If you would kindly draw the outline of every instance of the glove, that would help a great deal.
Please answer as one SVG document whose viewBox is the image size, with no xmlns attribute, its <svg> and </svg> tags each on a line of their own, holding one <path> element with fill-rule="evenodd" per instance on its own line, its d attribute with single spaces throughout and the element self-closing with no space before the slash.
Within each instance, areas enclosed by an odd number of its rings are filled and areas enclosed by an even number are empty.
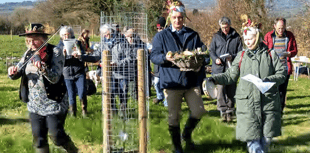
<svg viewBox="0 0 310 153">
<path fill-rule="evenodd" d="M 213 79 L 215 78 L 210 77 L 206 78 L 207 80 L 208 81 L 213 82 L 215 84 L 216 81 Z"/>
<path fill-rule="evenodd" d="M 261 81 L 266 82 L 271 82 L 270 79 L 266 78 L 265 78 Z"/>
</svg>

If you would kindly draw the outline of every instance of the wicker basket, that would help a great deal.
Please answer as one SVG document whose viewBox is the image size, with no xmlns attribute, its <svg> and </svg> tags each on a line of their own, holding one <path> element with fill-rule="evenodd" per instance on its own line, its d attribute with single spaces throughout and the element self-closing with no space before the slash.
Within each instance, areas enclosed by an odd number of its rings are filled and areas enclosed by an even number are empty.
<svg viewBox="0 0 310 153">
<path fill-rule="evenodd" d="M 198 72 L 203 64 L 205 58 L 204 55 L 196 55 L 194 56 L 189 59 L 183 60 L 185 59 L 177 59 L 172 63 L 174 64 L 180 68 L 180 71 L 193 71 Z"/>
</svg>

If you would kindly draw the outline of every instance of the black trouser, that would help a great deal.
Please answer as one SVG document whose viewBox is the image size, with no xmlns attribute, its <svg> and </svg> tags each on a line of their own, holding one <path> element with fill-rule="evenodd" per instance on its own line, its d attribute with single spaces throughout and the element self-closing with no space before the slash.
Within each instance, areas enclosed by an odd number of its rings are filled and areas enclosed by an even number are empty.
<svg viewBox="0 0 310 153">
<path fill-rule="evenodd" d="M 282 113 L 286 104 L 285 103 L 286 96 L 288 83 L 289 81 L 290 75 L 287 75 L 286 78 L 285 82 L 283 84 L 279 85 L 279 88 L 280 100 L 282 108 Z"/>
<path fill-rule="evenodd" d="M 234 98 L 236 89 L 236 83 L 229 85 L 217 85 L 217 109 L 223 113 L 225 114 L 228 113 L 232 113 L 235 109 L 234 110 L 235 100 Z"/>
<path fill-rule="evenodd" d="M 50 137 L 53 141 L 55 145 L 60 146 L 64 145 L 65 144 L 70 141 L 70 137 L 65 133 L 64 129 L 64 125 L 67 113 L 67 112 L 63 114 L 43 116 L 33 113 L 29 114 L 33 137 L 33 144 L 36 148 L 40 148 L 44 147 L 48 145 L 48 132 L 50 135 Z"/>
</svg>

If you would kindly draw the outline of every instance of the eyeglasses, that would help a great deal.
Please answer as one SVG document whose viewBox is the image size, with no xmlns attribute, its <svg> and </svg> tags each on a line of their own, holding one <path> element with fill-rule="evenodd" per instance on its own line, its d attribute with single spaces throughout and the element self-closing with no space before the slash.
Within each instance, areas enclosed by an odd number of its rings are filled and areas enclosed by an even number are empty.
<svg viewBox="0 0 310 153">
<path fill-rule="evenodd" d="M 26 40 L 25 40 L 28 45 L 31 41 L 32 42 L 37 43 L 41 41 L 39 38 L 26 38 Z"/>
</svg>

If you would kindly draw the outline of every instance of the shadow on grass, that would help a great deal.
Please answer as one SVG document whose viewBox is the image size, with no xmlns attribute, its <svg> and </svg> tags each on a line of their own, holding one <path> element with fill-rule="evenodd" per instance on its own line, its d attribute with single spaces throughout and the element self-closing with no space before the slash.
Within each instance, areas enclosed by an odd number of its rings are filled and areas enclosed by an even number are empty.
<svg viewBox="0 0 310 153">
<path fill-rule="evenodd" d="M 207 112 L 207 116 L 218 117 L 220 117 L 220 111 L 216 110 L 210 110 Z"/>
<path fill-rule="evenodd" d="M 284 112 L 285 115 L 294 114 L 303 114 L 310 113 L 310 110 L 296 110 L 292 111 L 288 111 Z"/>
<path fill-rule="evenodd" d="M 29 122 L 29 119 L 22 118 L 20 119 L 14 119 L 0 118 L 0 125 L 9 124 L 11 125 L 24 122 Z"/>
<path fill-rule="evenodd" d="M 305 118 L 304 116 L 294 116 L 292 117 L 285 118 L 281 119 L 283 120 L 282 126 L 292 125 L 296 125 L 310 120 L 309 118 Z"/>
<path fill-rule="evenodd" d="M 211 141 L 207 140 L 209 141 L 204 141 L 201 143 L 196 145 L 196 149 L 194 150 L 185 149 L 185 152 L 188 153 L 211 153 L 217 150 L 223 150 L 225 149 L 234 150 L 242 151 L 247 152 L 246 143 L 237 140 L 233 140 L 231 143 L 223 142 L 219 142 L 215 143 Z"/>
<path fill-rule="evenodd" d="M 303 96 L 293 96 L 287 97 L 287 101 L 290 100 L 296 99 L 300 99 L 308 97 L 310 97 L 310 95 L 307 95 Z"/>
<path fill-rule="evenodd" d="M 299 146 L 304 145 L 308 146 L 310 142 L 310 133 L 302 135 L 300 135 L 296 137 L 290 137 L 284 140 L 277 140 L 272 143 L 279 146 Z"/>
<path fill-rule="evenodd" d="M 213 103 L 214 101 L 214 99 L 204 96 L 202 96 L 202 99 L 204 103 Z M 216 104 L 216 101 L 215 102 Z"/>
<path fill-rule="evenodd" d="M 217 105 L 217 101 L 206 101 L 208 102 L 204 101 L 204 105 Z"/>
<path fill-rule="evenodd" d="M 310 104 L 296 104 L 298 105 L 294 104 L 296 105 L 286 105 L 285 107 L 292 109 L 296 109 L 304 107 L 310 107 Z"/>
<path fill-rule="evenodd" d="M 0 91 L 16 91 L 20 89 L 17 87 L 0 87 Z"/>
<path fill-rule="evenodd" d="M 98 91 L 93 95 L 102 95 L 102 92 L 98 92 Z"/>
</svg>

